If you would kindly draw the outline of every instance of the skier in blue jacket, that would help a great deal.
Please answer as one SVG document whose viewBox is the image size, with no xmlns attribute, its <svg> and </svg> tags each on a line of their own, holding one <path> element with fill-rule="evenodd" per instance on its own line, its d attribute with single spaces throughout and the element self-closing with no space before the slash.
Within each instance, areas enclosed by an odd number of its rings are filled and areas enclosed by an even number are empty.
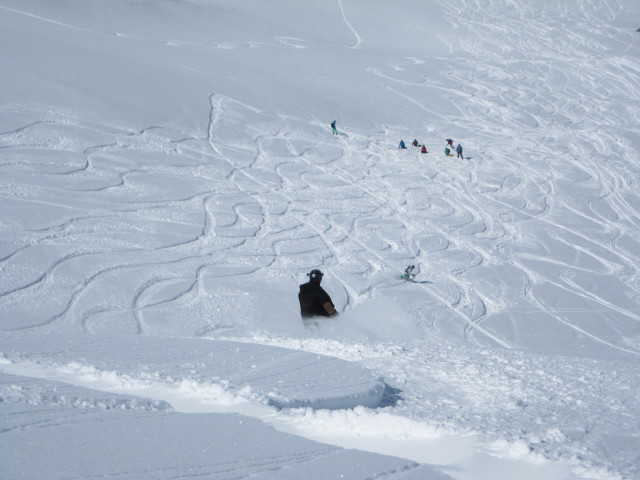
<svg viewBox="0 0 640 480">
<path fill-rule="evenodd" d="M 461 158 L 464 159 L 463 154 L 462 155 L 463 150 L 461 144 L 458 144 L 456 148 L 457 156 L 457 158 Z"/>
</svg>

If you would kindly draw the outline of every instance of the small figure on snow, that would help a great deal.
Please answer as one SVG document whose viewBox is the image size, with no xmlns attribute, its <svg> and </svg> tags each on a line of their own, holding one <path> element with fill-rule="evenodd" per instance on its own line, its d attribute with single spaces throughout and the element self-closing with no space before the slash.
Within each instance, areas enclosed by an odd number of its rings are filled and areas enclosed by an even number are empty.
<svg viewBox="0 0 640 480">
<path fill-rule="evenodd" d="M 398 148 L 401 149 L 405 149 L 407 148 L 403 140 L 401 140 Z"/>
<path fill-rule="evenodd" d="M 421 152 L 423 154 L 424 154 L 428 153 L 427 149 L 425 145 L 422 145 Z"/>
<path fill-rule="evenodd" d="M 300 306 L 302 319 L 305 327 L 314 327 L 319 325 L 315 317 L 331 317 L 339 315 L 330 297 L 327 293 L 320 285 L 324 274 L 319 270 L 315 269 L 308 273 L 309 279 L 307 283 L 300 285 L 300 290 L 298 295 Z"/>
<path fill-rule="evenodd" d="M 420 146 L 417 140 L 418 139 L 414 139 L 412 143 L 412 146 L 416 147 Z"/>
<path fill-rule="evenodd" d="M 453 148 L 453 140 L 451 139 L 446 139 L 447 145 L 447 146 L 451 146 L 449 147 Z"/>
<path fill-rule="evenodd" d="M 413 265 L 409 265 L 405 270 L 403 276 L 402 274 L 401 279 L 405 280 L 409 280 L 416 276 L 412 273 L 415 268 L 415 266 Z"/>
<path fill-rule="evenodd" d="M 336 120 L 335 120 L 331 123 L 332 133 L 335 135 L 339 134 L 338 133 L 336 126 Z"/>
<path fill-rule="evenodd" d="M 447 146 L 444 151 L 446 156 L 454 156 L 451 153 L 451 151 Z"/>
<path fill-rule="evenodd" d="M 457 156 L 457 158 L 461 158 L 464 159 L 463 155 L 462 151 L 463 152 L 462 146 L 459 143 L 456 148 Z"/>
</svg>

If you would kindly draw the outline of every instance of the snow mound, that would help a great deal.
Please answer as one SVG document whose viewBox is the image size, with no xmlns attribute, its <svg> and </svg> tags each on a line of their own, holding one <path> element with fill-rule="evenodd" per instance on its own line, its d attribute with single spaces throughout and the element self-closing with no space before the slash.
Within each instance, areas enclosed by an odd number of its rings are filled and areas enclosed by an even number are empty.
<svg viewBox="0 0 640 480">
<path fill-rule="evenodd" d="M 173 411 L 171 405 L 165 401 L 93 391 L 86 389 L 82 389 L 59 382 L 48 382 L 36 379 L 11 375 L 0 373 L 0 403 L 9 404 L 24 404 L 45 406 L 57 406 L 87 409 L 122 410 L 164 411 Z"/>
<path fill-rule="evenodd" d="M 133 336 L 100 337 L 87 335 L 66 336 L 50 335 L 9 334 L 0 339 L 0 353 L 13 364 L 30 364 L 30 375 L 52 378 L 100 390 L 119 392 L 162 388 L 184 397 L 196 398 L 208 403 L 227 405 L 244 402 L 274 406 L 278 408 L 306 408 L 340 409 L 362 406 L 372 408 L 379 406 L 385 389 L 384 383 L 361 365 L 316 354 L 263 345 L 198 339 Z M 40 374 L 34 373 L 34 367 L 40 368 Z"/>
<path fill-rule="evenodd" d="M 76 478 L 128 478 L 156 480 L 183 478 L 213 478 L 220 480 L 252 477 L 261 479 L 302 478 L 312 479 L 347 478 L 356 480 L 381 477 L 397 480 L 446 480 L 451 478 L 433 467 L 398 458 L 325 445 L 280 432 L 256 419 L 243 416 L 214 413 L 181 413 L 172 411 L 167 405 L 147 400 L 129 398 L 46 380 L 0 374 L 0 448 L 4 454 L 0 466 L 0 479 L 57 480 Z M 160 408 L 146 408 L 152 405 Z"/>
</svg>

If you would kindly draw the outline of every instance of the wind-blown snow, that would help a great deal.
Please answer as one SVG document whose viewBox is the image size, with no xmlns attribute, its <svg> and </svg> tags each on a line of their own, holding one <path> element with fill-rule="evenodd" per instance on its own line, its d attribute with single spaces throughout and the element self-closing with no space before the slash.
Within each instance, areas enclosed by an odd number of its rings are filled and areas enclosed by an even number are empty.
<svg viewBox="0 0 640 480">
<path fill-rule="evenodd" d="M 357 0 L 326 2 L 66 0 L 0 0 L 0 237 L 0 449 L 0 478 L 93 478 L 115 475 L 130 478 L 285 478 L 628 479 L 640 477 L 640 227 L 640 64 L 637 1 L 460 0 L 387 4 Z M 342 315 L 313 330 L 303 329 L 296 291 L 313 267 L 325 272 L 323 284 Z M 464 160 L 443 156 L 446 137 L 464 145 Z M 397 149 L 400 138 L 408 144 L 416 137 L 431 153 Z M 409 263 L 418 266 L 414 283 L 398 279 Z M 328 124 L 335 119 L 341 135 L 333 136 Z"/>
</svg>

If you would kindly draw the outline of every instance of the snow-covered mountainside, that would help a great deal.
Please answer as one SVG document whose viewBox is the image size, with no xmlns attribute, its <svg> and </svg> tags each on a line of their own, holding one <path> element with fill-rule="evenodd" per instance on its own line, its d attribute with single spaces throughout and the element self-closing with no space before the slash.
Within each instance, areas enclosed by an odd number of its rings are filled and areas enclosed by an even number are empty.
<svg viewBox="0 0 640 480">
<path fill-rule="evenodd" d="M 0 0 L 0 413 L 0 478 L 235 478 L 552 479 L 640 479 L 640 33 L 636 33 L 640 4 L 631 1 L 451 0 L 384 2 L 357 0 L 286 2 L 200 0 Z M 305 329 L 299 316 L 298 287 L 316 267 L 340 314 L 315 329 Z M 463 147 L 462 157 L 444 154 L 446 138 Z M 417 266 L 412 283 L 399 279 L 407 264 Z M 410 144 L 414 139 L 428 148 L 426 155 Z"/>
</svg>

